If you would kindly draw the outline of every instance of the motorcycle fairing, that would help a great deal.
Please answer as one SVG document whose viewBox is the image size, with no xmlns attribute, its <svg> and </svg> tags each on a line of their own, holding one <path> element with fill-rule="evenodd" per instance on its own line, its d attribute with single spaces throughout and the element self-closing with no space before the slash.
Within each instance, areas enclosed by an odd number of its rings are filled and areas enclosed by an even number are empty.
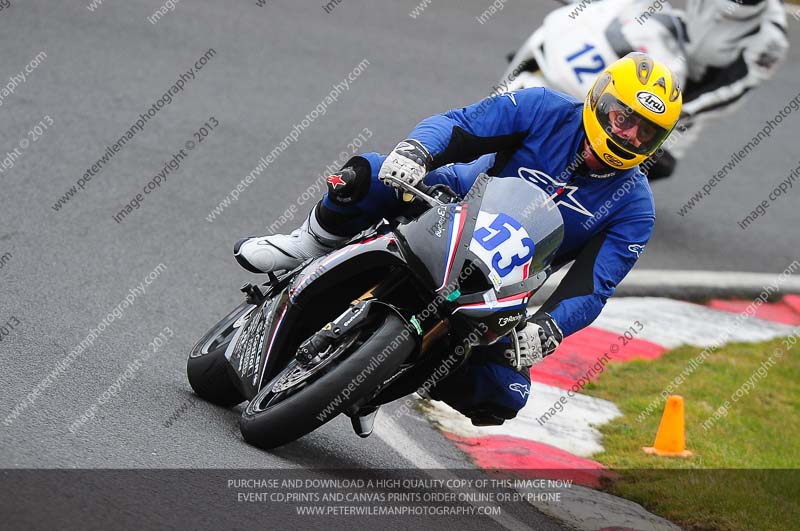
<svg viewBox="0 0 800 531">
<path fill-rule="evenodd" d="M 548 267 L 563 239 L 563 220 L 557 207 L 543 190 L 521 179 L 513 178 L 496 178 L 491 180 L 482 195 L 476 222 L 469 245 L 469 259 L 484 265 L 489 272 L 487 276 L 498 293 L 505 295 L 522 292 L 519 283 L 539 274 Z"/>
<path fill-rule="evenodd" d="M 484 174 L 479 176 L 461 204 L 435 207 L 414 222 L 398 228 L 398 232 L 418 255 L 432 278 L 434 287 L 440 292 L 449 285 L 448 293 L 458 289 L 452 314 L 468 320 L 473 326 L 483 324 L 484 333 L 478 344 L 492 344 L 524 320 L 528 300 L 547 278 L 547 269 L 563 239 L 563 221 L 558 210 L 544 191 L 520 179 L 488 177 Z M 465 286 L 467 265 L 484 277 L 485 282 Z"/>
<path fill-rule="evenodd" d="M 288 307 L 286 294 L 285 290 L 271 299 L 266 300 L 261 306 L 250 313 L 247 318 L 239 325 L 236 333 L 226 354 L 230 365 L 236 374 L 246 397 L 251 397 L 255 395 L 260 384 L 261 370 L 265 353 L 274 340 L 276 332 L 280 327 Z"/>
<path fill-rule="evenodd" d="M 357 266 L 347 265 L 351 276 L 366 269 L 371 269 L 377 266 L 403 264 L 405 260 L 398 247 L 396 238 L 390 233 L 372 235 L 363 240 L 355 242 L 309 263 L 289 286 L 290 301 L 295 304 L 302 298 L 308 299 L 311 294 L 308 290 L 313 284 L 317 286 L 325 285 L 316 283 L 322 279 L 326 280 L 337 275 L 343 264 L 352 260 L 358 258 Z M 312 291 L 316 291 L 315 287 Z"/>
<path fill-rule="evenodd" d="M 460 315 L 476 323 L 483 323 L 486 328 L 479 344 L 491 344 L 510 331 L 525 318 L 526 309 L 532 292 L 525 291 L 504 298 L 495 298 L 493 289 L 486 292 L 493 295 L 482 301 L 460 305 L 453 311 L 453 315 Z"/>
<path fill-rule="evenodd" d="M 464 233 L 464 228 L 467 220 L 468 204 L 448 205 L 448 211 L 449 223 L 445 257 L 443 271 L 440 277 L 442 279 L 440 284 L 436 289 L 437 293 L 445 289 L 452 273 L 458 248 Z"/>
<path fill-rule="evenodd" d="M 279 362 L 272 354 L 283 349 L 287 339 L 306 305 L 315 303 L 315 298 L 333 285 L 347 281 L 370 269 L 399 265 L 404 265 L 405 261 L 393 234 L 376 234 L 348 245 L 332 253 L 314 260 L 304 267 L 277 298 L 277 304 L 267 304 L 272 318 L 266 329 L 263 353 L 257 377 L 247 382 L 251 385 L 252 397 L 260 389 L 265 380 L 271 377 L 273 369 Z"/>
<path fill-rule="evenodd" d="M 427 282 L 434 291 L 441 293 L 451 293 L 459 287 L 459 277 L 468 254 L 468 243 L 464 241 L 467 235 L 471 235 L 479 212 L 482 192 L 491 178 L 482 173 L 476 180 L 463 202 L 443 205 L 432 208 L 413 221 L 399 226 L 396 231 L 407 247 L 413 250 L 416 257 L 423 265 L 428 274 Z"/>
</svg>

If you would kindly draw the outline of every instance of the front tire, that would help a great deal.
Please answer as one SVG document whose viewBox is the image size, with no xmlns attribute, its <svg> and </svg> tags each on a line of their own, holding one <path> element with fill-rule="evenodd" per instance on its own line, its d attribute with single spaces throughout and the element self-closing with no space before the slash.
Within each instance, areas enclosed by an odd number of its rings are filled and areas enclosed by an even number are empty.
<svg viewBox="0 0 800 531">
<path fill-rule="evenodd" d="M 274 448 L 293 441 L 315 430 L 361 399 L 367 396 L 396 371 L 412 352 L 415 346 L 415 340 L 401 318 L 394 314 L 388 314 L 385 319 L 366 340 L 348 355 L 344 353 L 332 362 L 337 364 L 312 381 L 295 391 L 275 391 L 292 371 L 298 371 L 297 362 L 293 359 L 285 369 L 261 389 L 244 410 L 240 419 L 240 430 L 246 442 L 264 449 Z M 385 348 L 393 343 L 397 346 L 391 349 Z"/>
</svg>

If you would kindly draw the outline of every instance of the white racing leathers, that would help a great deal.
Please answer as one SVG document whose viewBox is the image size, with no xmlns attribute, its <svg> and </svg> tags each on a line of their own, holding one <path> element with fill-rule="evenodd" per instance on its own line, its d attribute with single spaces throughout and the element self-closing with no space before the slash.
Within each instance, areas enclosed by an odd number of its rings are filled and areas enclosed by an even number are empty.
<svg viewBox="0 0 800 531">
<path fill-rule="evenodd" d="M 684 89 L 683 117 L 664 146 L 674 157 L 681 158 L 697 137 L 704 121 L 732 109 L 748 91 L 772 76 L 788 50 L 785 13 L 780 0 L 689 0 L 686 13 L 673 9 L 669 2 L 658 0 L 595 0 L 589 3 L 584 0 L 555 10 L 546 16 L 541 27 L 532 34 L 514 56 L 500 83 L 508 91 L 535 86 L 551 87 L 581 99 L 585 97 L 598 74 L 611 63 L 632 51 L 646 52 L 671 68 Z"/>
<path fill-rule="evenodd" d="M 683 111 L 687 117 L 681 121 L 682 137 L 673 153 L 678 157 L 682 156 L 688 146 L 697 139 L 704 122 L 736 109 L 748 92 L 773 76 L 785 58 L 789 47 L 786 31 L 786 16 L 781 0 L 689 0 L 686 13 L 680 17 L 686 21 L 688 78 L 685 88 Z"/>
</svg>

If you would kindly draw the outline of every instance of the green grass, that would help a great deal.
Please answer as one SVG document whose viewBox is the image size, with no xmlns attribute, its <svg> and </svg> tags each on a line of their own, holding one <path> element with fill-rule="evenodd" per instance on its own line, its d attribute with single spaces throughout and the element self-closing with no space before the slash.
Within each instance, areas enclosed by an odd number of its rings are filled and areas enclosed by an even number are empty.
<svg viewBox="0 0 800 531">
<path fill-rule="evenodd" d="M 800 339 L 791 347 L 784 338 L 760 344 L 730 344 L 712 353 L 672 393 L 684 396 L 686 416 L 687 448 L 695 454 L 689 459 L 648 456 L 640 448 L 653 444 L 663 408 L 663 401 L 645 418 L 638 417 L 647 407 L 702 349 L 687 347 L 677 349 L 654 361 L 638 361 L 610 366 L 597 382 L 587 387 L 585 393 L 617 403 L 624 416 L 602 427 L 604 451 L 592 457 L 620 474 L 606 485 L 606 490 L 641 504 L 649 510 L 675 522 L 688 530 L 800 529 L 800 470 L 780 471 L 800 468 L 800 365 L 796 356 L 800 351 Z M 727 412 L 711 424 L 703 425 L 728 400 Z M 732 397 L 749 379 L 754 387 L 734 401 Z M 775 363 L 770 367 L 762 364 L 771 358 Z"/>
</svg>

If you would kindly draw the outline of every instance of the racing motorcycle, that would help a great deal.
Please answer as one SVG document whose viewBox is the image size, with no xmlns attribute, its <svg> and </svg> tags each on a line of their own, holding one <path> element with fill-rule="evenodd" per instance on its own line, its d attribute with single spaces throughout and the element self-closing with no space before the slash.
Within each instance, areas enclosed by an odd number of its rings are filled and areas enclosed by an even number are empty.
<svg viewBox="0 0 800 531">
<path fill-rule="evenodd" d="M 201 398 L 227 408 L 248 400 L 239 420 L 244 441 L 264 449 L 278 447 L 306 435 L 342 413 L 350 417 L 354 432 L 363 437 L 370 435 L 379 406 L 415 392 L 442 366 L 454 370 L 467 359 L 473 346 L 494 343 L 524 322 L 528 300 L 547 278 L 549 265 L 563 238 L 563 219 L 545 192 L 520 178 L 492 178 L 482 173 L 463 199 L 445 185 L 412 187 L 397 180 L 412 213 L 392 222 L 384 220 L 353 238 L 344 247 L 279 276 L 271 273 L 263 285 L 244 284 L 245 301 L 210 329 L 193 347 L 186 366 L 190 385 Z M 455 351 L 458 355 L 456 365 L 444 363 Z"/>
</svg>

